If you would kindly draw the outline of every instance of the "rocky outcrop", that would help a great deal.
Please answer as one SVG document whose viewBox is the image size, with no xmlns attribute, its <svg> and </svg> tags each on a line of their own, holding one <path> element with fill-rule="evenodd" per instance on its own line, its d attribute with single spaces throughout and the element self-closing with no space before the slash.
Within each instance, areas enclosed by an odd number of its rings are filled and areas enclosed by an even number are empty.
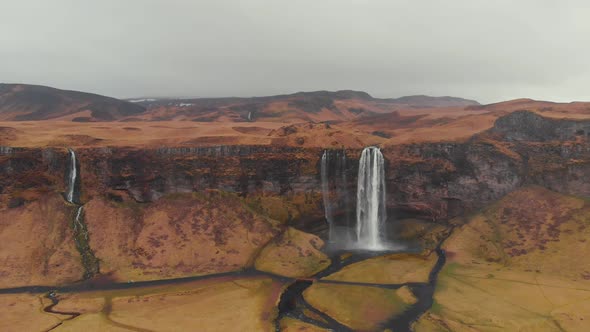
<svg viewBox="0 0 590 332">
<path fill-rule="evenodd" d="M 578 136 L 586 136 L 590 135 L 590 121 L 586 120 L 553 119 L 544 117 L 534 112 L 524 110 L 514 112 L 497 119 L 494 126 L 490 131 L 494 133 L 502 135 L 505 140 L 512 141 L 536 141 L 541 142 L 557 140 L 563 141 L 568 140 L 573 140 Z"/>
<path fill-rule="evenodd" d="M 421 217 L 433 220 L 446 220 L 463 214 L 468 211 L 475 209 L 501 197 L 511 191 L 522 183 L 524 174 L 521 161 L 505 154 L 495 146 L 479 142 L 468 143 L 440 143 L 402 146 L 385 150 L 384 155 L 389 162 L 387 175 L 388 207 L 394 210 L 390 215 L 398 217 Z"/>
<path fill-rule="evenodd" d="M 30 149 L 7 147 L 1 147 L 0 152 L 0 194 L 0 209 L 3 207 L 18 207 L 29 201 L 36 201 L 48 193 L 63 192 L 65 188 L 65 178 L 67 170 L 67 159 L 66 150 L 61 151 L 52 149 Z"/>
</svg>

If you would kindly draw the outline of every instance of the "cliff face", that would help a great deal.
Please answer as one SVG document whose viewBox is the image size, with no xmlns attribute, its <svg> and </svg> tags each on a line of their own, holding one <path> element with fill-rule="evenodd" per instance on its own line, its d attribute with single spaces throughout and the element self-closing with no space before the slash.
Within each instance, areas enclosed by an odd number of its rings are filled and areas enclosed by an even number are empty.
<svg viewBox="0 0 590 332">
<path fill-rule="evenodd" d="M 269 146 L 224 146 L 222 147 L 142 149 L 124 148 L 90 148 L 77 150 L 81 182 L 80 201 L 84 204 L 84 218 L 88 231 L 88 244 L 100 262 L 100 272 L 117 280 L 161 278 L 229 271 L 251 266 L 257 253 L 289 223 L 310 230 L 325 229 L 320 168 L 322 149 Z M 590 185 L 581 180 L 590 175 L 590 145 L 581 133 L 589 123 L 578 121 L 552 120 L 520 112 L 498 120 L 494 128 L 466 142 L 399 145 L 383 149 L 386 162 L 387 203 L 391 220 L 409 217 L 442 222 L 478 209 L 523 185 L 536 184 L 562 193 L 590 196 Z M 72 240 L 72 208 L 61 197 L 67 185 L 68 158 L 67 149 L 20 149 L 4 147 L 0 151 L 0 215 L 0 234 L 9 238 L 27 235 L 32 244 L 1 247 L 0 252 L 1 263 L 12 268 L 0 271 L 10 285 L 51 284 L 77 280 L 84 272 Z M 349 203 L 334 205 L 333 215 L 338 219 L 354 218 L 359 150 L 346 150 L 347 164 L 340 171 L 344 183 L 330 189 L 348 192 Z M 45 258 L 34 269 L 16 262 L 40 255 Z M 542 129 L 544 142 L 535 134 Z M 343 198 L 342 192 L 329 196 Z"/>
<path fill-rule="evenodd" d="M 444 220 L 452 218 L 482 206 L 506 194 L 521 184 L 524 173 L 519 159 L 504 153 L 495 146 L 481 142 L 471 142 L 462 144 L 451 143 L 428 144 L 404 146 L 386 151 L 385 157 L 390 161 L 388 169 L 388 206 L 397 211 L 393 215 L 413 217 L 418 216 L 433 220 Z"/>
<path fill-rule="evenodd" d="M 261 146 L 222 146 L 224 147 L 141 149 L 109 148 L 81 149 L 77 151 L 81 176 L 82 202 L 97 198 L 118 202 L 150 203 L 170 194 L 204 192 L 212 189 L 236 194 L 264 211 L 274 218 L 284 222 L 304 218 L 317 221 L 323 217 L 320 170 L 321 149 Z M 487 204 L 524 184 L 536 184 L 568 194 L 590 195 L 590 186 L 579 181 L 589 173 L 590 147 L 584 136 L 572 136 L 575 140 L 548 141 L 543 143 L 509 139 L 517 135 L 509 131 L 506 138 L 498 136 L 498 127 L 465 143 L 431 143 L 394 146 L 383 150 L 387 163 L 386 182 L 389 208 L 396 214 L 419 216 L 437 220 L 445 220 Z M 0 158 L 0 169 L 6 176 L 1 179 L 2 207 L 16 207 L 50 192 L 64 192 L 68 156 L 65 149 L 5 149 Z M 360 150 L 347 150 L 346 183 L 343 187 L 354 200 Z M 281 215 L 277 203 L 289 208 L 287 215 Z M 335 211 L 336 216 L 344 211 Z"/>
<path fill-rule="evenodd" d="M 559 140 L 560 141 L 572 140 L 579 136 L 587 136 L 590 132 L 590 120 L 579 121 L 564 119 L 556 119 L 546 118 L 534 112 L 524 110 L 514 112 L 500 118 L 496 121 L 495 125 L 491 130 L 492 133 L 496 133 L 502 135 L 505 140 L 512 141 L 537 141 L 542 142 Z"/>
</svg>

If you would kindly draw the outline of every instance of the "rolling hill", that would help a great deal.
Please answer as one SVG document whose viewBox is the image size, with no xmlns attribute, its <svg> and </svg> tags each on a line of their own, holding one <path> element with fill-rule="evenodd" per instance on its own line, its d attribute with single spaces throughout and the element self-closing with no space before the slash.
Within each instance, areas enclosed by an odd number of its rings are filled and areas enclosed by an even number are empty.
<svg viewBox="0 0 590 332">
<path fill-rule="evenodd" d="M 186 99 L 140 99 L 134 101 L 147 108 L 148 112 L 139 118 L 149 120 L 169 121 L 174 120 L 188 120 L 200 122 L 222 121 L 241 122 L 263 121 L 270 122 L 304 122 L 343 121 L 356 119 L 377 114 L 390 113 L 398 110 L 424 108 L 479 106 L 476 101 L 453 97 L 408 96 L 395 99 L 384 99 L 374 98 L 366 92 L 347 90 L 333 92 L 329 91 L 301 92 L 292 94 L 262 97 L 240 98 L 208 98 Z"/>
<path fill-rule="evenodd" d="M 104 121 L 113 121 L 126 117 L 144 113 L 146 109 L 140 105 L 117 99 L 84 92 L 62 90 L 43 86 L 20 84 L 0 84 L 0 121 L 28 121 L 51 120 L 65 120 L 79 122 Z"/>
<path fill-rule="evenodd" d="M 277 122 L 286 123 L 309 122 L 346 121 L 404 110 L 425 109 L 444 107 L 481 107 L 476 101 L 453 97 L 407 96 L 395 99 L 383 99 L 375 98 L 365 92 L 352 90 L 303 92 L 283 95 L 245 98 L 240 97 L 218 98 L 164 99 L 145 98 L 124 100 L 83 92 L 63 90 L 44 86 L 21 84 L 0 84 L 0 121 L 38 121 L 49 120 L 83 122 L 118 121 L 128 122 L 143 121 L 183 121 L 206 122 Z"/>
</svg>

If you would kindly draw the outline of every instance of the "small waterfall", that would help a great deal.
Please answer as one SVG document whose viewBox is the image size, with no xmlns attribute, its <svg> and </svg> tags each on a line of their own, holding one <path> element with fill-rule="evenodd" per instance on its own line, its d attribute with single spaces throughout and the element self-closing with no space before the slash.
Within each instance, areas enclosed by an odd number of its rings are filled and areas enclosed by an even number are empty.
<svg viewBox="0 0 590 332">
<path fill-rule="evenodd" d="M 379 148 L 375 147 L 368 147 L 363 150 L 360 161 L 358 177 L 357 198 L 357 223 L 356 234 L 359 247 L 371 250 L 379 250 L 385 247 L 381 236 L 382 226 L 386 219 L 386 208 L 385 199 L 386 193 L 385 189 L 384 160 L 383 156 Z"/>
<path fill-rule="evenodd" d="M 7 146 L 0 146 L 0 155 L 10 155 L 14 153 L 14 148 Z"/>
<path fill-rule="evenodd" d="M 81 258 L 84 269 L 83 279 L 86 280 L 91 278 L 100 273 L 99 265 L 99 261 L 90 247 L 89 232 L 84 220 L 84 209 L 82 205 L 78 205 L 76 208 L 75 213 L 71 222 L 71 226 L 73 230 L 75 244 Z"/>
<path fill-rule="evenodd" d="M 346 151 L 342 149 L 342 154 L 339 165 L 340 165 L 341 181 L 338 183 L 340 184 L 339 188 L 339 192 L 341 196 L 343 206 L 343 210 L 345 214 L 345 222 L 346 222 L 345 226 L 349 229 L 354 225 L 351 222 L 351 218 L 350 207 L 351 207 L 348 187 L 347 166 L 347 162 Z M 350 235 L 350 233 L 347 234 Z"/>
<path fill-rule="evenodd" d="M 75 208 L 70 220 L 70 227 L 72 228 L 76 247 L 80 255 L 84 269 L 83 279 L 87 280 L 99 273 L 99 261 L 92 251 L 90 247 L 88 230 L 84 218 L 84 208 L 80 201 L 78 165 L 77 159 L 74 150 L 68 148 L 69 155 L 68 172 L 69 172 L 66 197 L 67 202 L 73 204 Z"/>
<path fill-rule="evenodd" d="M 352 226 L 350 222 L 350 203 L 348 191 L 347 172 L 347 159 L 345 150 L 324 150 L 321 160 L 321 170 L 320 168 L 322 194 L 325 213 L 325 217 L 329 227 L 329 238 L 330 242 L 338 242 L 341 240 L 348 240 L 350 236 L 342 233 L 342 229 L 349 230 Z M 336 229 L 341 228 L 340 232 L 341 234 L 337 234 Z M 337 221 L 335 215 L 339 216 Z"/>
<path fill-rule="evenodd" d="M 333 221 L 332 208 L 330 198 L 330 189 L 328 175 L 328 155 L 329 151 L 325 150 L 323 153 L 321 161 L 321 179 L 322 193 L 325 213 L 325 217 L 328 223 L 329 231 L 329 240 L 332 241 L 334 240 L 333 231 L 334 233 L 334 225 Z"/>
<path fill-rule="evenodd" d="M 68 149 L 70 158 L 69 173 L 69 179 L 67 191 L 66 200 L 71 203 L 75 203 L 76 198 L 75 193 L 76 195 L 76 191 L 77 173 L 77 165 L 76 154 L 72 149 Z"/>
<path fill-rule="evenodd" d="M 83 206 L 77 206 L 76 212 L 73 225 L 74 232 L 78 232 L 78 231 L 83 229 L 84 228 L 82 224 L 81 218 L 83 211 Z M 87 240 L 87 235 L 86 238 Z"/>
</svg>

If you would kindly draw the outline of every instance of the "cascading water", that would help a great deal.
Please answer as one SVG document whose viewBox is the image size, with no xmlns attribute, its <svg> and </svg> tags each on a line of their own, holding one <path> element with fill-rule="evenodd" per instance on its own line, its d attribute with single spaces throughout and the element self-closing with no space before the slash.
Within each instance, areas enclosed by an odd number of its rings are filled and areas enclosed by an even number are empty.
<svg viewBox="0 0 590 332">
<path fill-rule="evenodd" d="M 69 174 L 67 186 L 66 199 L 67 201 L 75 206 L 70 224 L 73 231 L 76 247 L 81 257 L 83 266 L 85 270 L 83 277 L 85 280 L 91 278 L 99 273 L 99 262 L 90 247 L 88 230 L 84 220 L 84 209 L 79 199 L 80 198 L 77 159 L 74 150 L 68 148 L 69 154 Z"/>
<path fill-rule="evenodd" d="M 385 189 L 384 160 L 383 156 L 379 148 L 375 147 L 368 147 L 363 150 L 359 165 L 357 196 L 357 220 L 356 235 L 357 245 L 361 248 L 371 250 L 380 250 L 385 248 L 381 233 L 383 224 L 387 218 L 385 200 L 386 193 Z"/>
<path fill-rule="evenodd" d="M 334 234 L 333 236 L 334 228 L 332 210 L 330 198 L 330 192 L 328 174 L 328 155 L 329 151 L 325 150 L 323 153 L 321 161 L 321 177 L 322 193 L 325 213 L 325 217 L 327 221 L 329 229 L 329 240 L 332 241 L 334 240 Z"/>
<path fill-rule="evenodd" d="M 329 241 L 333 243 L 343 240 L 348 240 L 349 236 L 341 231 L 336 231 L 337 227 L 346 231 L 351 228 L 349 208 L 350 204 L 348 192 L 347 171 L 347 159 L 345 150 L 324 150 L 321 160 L 321 168 L 320 172 L 321 178 L 321 187 L 325 213 L 325 217 L 329 227 Z"/>
<path fill-rule="evenodd" d="M 81 220 L 83 213 L 83 206 L 78 206 L 76 210 L 75 216 L 73 221 L 75 222 L 73 224 L 74 232 L 76 232 L 84 228 L 82 224 Z"/>
<path fill-rule="evenodd" d="M 69 150 L 70 161 L 69 176 L 68 189 L 67 190 L 66 200 L 71 203 L 75 203 L 75 193 L 77 177 L 77 165 L 76 156 L 75 152 L 71 149 L 67 149 Z"/>
</svg>

